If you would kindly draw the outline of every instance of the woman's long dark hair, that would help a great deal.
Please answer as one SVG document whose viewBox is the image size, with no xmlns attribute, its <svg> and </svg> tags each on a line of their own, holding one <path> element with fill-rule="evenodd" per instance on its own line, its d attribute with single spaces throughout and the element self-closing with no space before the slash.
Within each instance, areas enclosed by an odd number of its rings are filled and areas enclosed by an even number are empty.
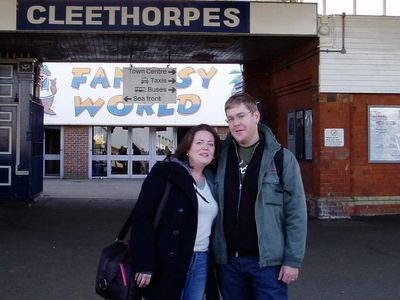
<svg viewBox="0 0 400 300">
<path fill-rule="evenodd" d="M 182 161 L 187 160 L 187 154 L 193 142 L 195 134 L 199 131 L 207 131 L 213 135 L 214 139 L 215 147 L 214 160 L 210 163 L 209 167 L 215 168 L 218 160 L 220 149 L 220 139 L 215 129 L 207 124 L 201 124 L 191 127 L 181 141 L 178 146 L 174 154 L 175 157 Z"/>
</svg>

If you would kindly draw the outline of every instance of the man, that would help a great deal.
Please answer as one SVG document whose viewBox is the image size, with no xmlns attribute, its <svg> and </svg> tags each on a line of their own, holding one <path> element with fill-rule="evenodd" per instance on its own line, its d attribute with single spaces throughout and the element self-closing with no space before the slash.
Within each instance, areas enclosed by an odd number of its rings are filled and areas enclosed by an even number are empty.
<svg viewBox="0 0 400 300">
<path fill-rule="evenodd" d="M 217 192 L 221 213 L 217 219 L 213 246 L 221 284 L 221 289 L 224 300 L 245 300 L 249 299 L 264 300 L 280 300 L 287 299 L 287 284 L 297 280 L 300 266 L 304 256 L 306 235 L 307 217 L 304 191 L 299 166 L 295 158 L 289 150 L 283 148 L 283 159 L 281 155 L 281 172 L 275 165 L 274 156 L 282 148 L 268 127 L 259 123 L 260 116 L 255 99 L 247 94 L 238 94 L 230 97 L 225 104 L 225 111 L 230 132 L 224 142 L 219 163 L 216 180 Z"/>
</svg>

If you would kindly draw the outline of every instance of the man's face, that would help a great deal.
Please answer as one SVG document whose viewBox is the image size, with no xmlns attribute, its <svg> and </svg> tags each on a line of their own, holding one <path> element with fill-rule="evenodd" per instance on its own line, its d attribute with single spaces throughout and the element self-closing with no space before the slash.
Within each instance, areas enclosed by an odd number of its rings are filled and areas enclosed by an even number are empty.
<svg viewBox="0 0 400 300">
<path fill-rule="evenodd" d="M 244 104 L 241 104 L 226 110 L 226 114 L 227 120 L 229 127 L 230 132 L 239 145 L 243 147 L 248 147 L 254 144 L 258 141 L 259 137 L 258 132 L 258 123 L 260 119 L 260 115 L 258 111 L 252 113 Z"/>
</svg>

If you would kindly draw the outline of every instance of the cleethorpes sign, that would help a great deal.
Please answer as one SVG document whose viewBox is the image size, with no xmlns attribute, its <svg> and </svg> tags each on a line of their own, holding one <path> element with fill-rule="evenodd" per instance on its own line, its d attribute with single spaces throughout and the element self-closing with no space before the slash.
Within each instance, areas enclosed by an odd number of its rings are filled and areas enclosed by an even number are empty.
<svg viewBox="0 0 400 300">
<path fill-rule="evenodd" d="M 141 32 L 146 31 L 159 32 L 213 32 L 236 33 L 250 33 L 250 2 L 218 1 L 146 1 L 112 0 L 84 1 L 74 0 L 70 1 L 50 0 L 19 0 L 17 12 L 17 30 L 61 30 L 124 31 Z"/>
</svg>

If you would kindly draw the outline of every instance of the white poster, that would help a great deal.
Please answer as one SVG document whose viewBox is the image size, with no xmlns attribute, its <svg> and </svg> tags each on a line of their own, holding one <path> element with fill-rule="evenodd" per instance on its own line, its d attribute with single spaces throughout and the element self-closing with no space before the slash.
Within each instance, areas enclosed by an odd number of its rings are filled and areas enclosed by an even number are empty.
<svg viewBox="0 0 400 300">
<path fill-rule="evenodd" d="M 326 128 L 324 131 L 324 146 L 327 147 L 344 147 L 344 129 L 342 128 Z"/>
<path fill-rule="evenodd" d="M 221 64 L 172 64 L 168 67 L 177 68 L 177 79 L 176 84 L 177 98 L 175 103 L 161 104 L 139 104 L 124 100 L 122 95 L 123 81 L 123 67 L 130 67 L 129 64 L 93 63 L 46 63 L 42 69 L 40 98 L 44 107 L 45 116 L 44 121 L 45 125 L 115 125 L 138 126 L 190 126 L 202 123 L 207 123 L 214 126 L 226 126 L 224 108 L 224 103 L 240 84 L 242 80 L 242 73 L 238 64 L 225 65 Z M 167 67 L 163 64 L 134 64 L 134 67 Z"/>
<path fill-rule="evenodd" d="M 369 162 L 400 162 L 400 106 L 369 106 Z"/>
</svg>

